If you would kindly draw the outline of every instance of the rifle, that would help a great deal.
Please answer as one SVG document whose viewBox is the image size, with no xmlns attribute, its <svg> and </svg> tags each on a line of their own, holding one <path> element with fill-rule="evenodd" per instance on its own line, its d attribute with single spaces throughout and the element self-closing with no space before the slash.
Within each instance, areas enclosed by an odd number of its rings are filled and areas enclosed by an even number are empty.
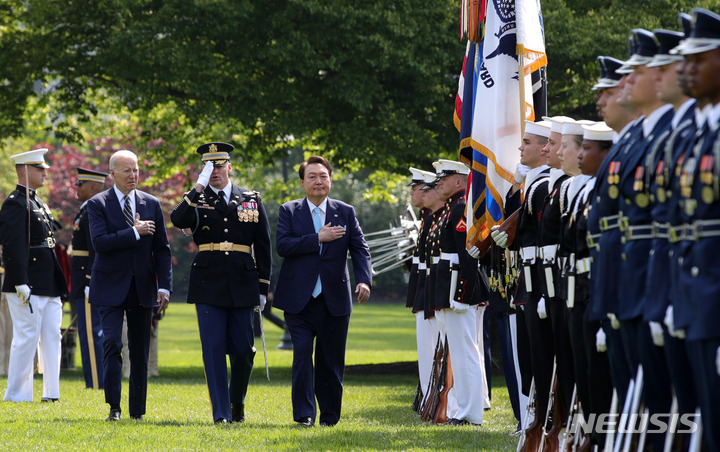
<svg viewBox="0 0 720 452">
<path fill-rule="evenodd" d="M 547 446 L 548 451 L 557 451 L 558 447 L 557 435 L 562 424 L 561 417 L 561 404 L 555 397 L 559 397 L 558 390 L 557 367 L 556 359 L 554 359 L 551 389 L 549 395 L 549 400 L 544 424 L 542 428 L 542 432 L 538 451 L 544 451 Z M 552 429 L 548 430 L 548 425 L 552 416 Z"/>
<path fill-rule="evenodd" d="M 535 383 L 534 378 L 531 381 L 531 385 L 529 393 L 528 403 L 526 407 L 526 411 L 525 416 L 522 423 L 522 431 L 517 445 L 516 452 L 520 452 L 524 449 L 526 442 L 526 433 L 528 426 L 528 422 L 531 412 L 534 412 L 535 408 Z"/>
<path fill-rule="evenodd" d="M 438 338 L 434 355 L 432 372 L 424 404 L 421 411 L 421 420 L 430 421 L 434 414 L 437 403 L 437 392 L 438 378 L 440 373 L 443 350 L 443 344 L 441 338 L 441 333 L 438 333 Z"/>
<path fill-rule="evenodd" d="M 576 405 L 578 403 L 577 398 L 577 384 L 575 384 L 573 388 L 573 392 L 571 400 L 570 408 L 566 424 L 566 428 L 561 441 L 560 440 L 558 449 L 562 451 L 566 450 L 568 446 L 569 437 L 574 434 L 572 432 L 574 414 L 577 412 Z"/>
<path fill-rule="evenodd" d="M 439 391 L 438 400 L 434 415 L 431 422 L 434 424 L 447 424 L 447 399 L 449 390 L 453 387 L 453 375 L 450 360 L 449 349 L 446 337 L 443 354 L 443 358 L 439 382 L 443 388 Z"/>
<path fill-rule="evenodd" d="M 416 388 L 416 392 L 412 403 L 412 410 L 420 415 L 421 411 L 421 405 L 423 398 L 423 394 L 420 381 L 419 380 Z"/>
<path fill-rule="evenodd" d="M 507 246 L 509 247 L 513 242 L 516 235 L 517 225 L 520 210 L 520 207 L 506 218 L 504 222 L 499 225 L 499 230 L 502 232 L 507 232 L 508 236 Z M 480 257 L 485 257 L 486 254 L 493 242 L 491 235 L 489 233 L 486 238 L 481 240 L 477 240 L 470 244 L 472 246 L 477 246 L 480 252 Z"/>
<path fill-rule="evenodd" d="M 631 447 L 632 437 L 632 433 L 634 430 L 635 425 L 630 426 L 630 422 L 636 423 L 635 422 L 640 409 L 641 398 L 643 390 L 643 369 L 642 365 L 638 365 L 637 372 L 632 400 L 631 410 L 628 416 L 626 427 L 627 434 L 624 439 L 623 452 L 629 452 Z M 615 448 L 618 448 L 617 443 Z"/>
</svg>

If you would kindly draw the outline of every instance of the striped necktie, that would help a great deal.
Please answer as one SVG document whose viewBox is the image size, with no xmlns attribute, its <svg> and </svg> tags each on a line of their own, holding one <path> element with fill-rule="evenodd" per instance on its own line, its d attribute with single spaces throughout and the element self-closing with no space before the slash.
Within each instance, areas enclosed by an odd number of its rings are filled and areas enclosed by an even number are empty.
<svg viewBox="0 0 720 452">
<path fill-rule="evenodd" d="M 132 212 L 132 208 L 130 202 L 129 195 L 125 195 L 124 198 L 124 207 L 123 212 L 126 222 L 128 226 L 133 227 L 134 225 L 134 221 Z"/>
</svg>

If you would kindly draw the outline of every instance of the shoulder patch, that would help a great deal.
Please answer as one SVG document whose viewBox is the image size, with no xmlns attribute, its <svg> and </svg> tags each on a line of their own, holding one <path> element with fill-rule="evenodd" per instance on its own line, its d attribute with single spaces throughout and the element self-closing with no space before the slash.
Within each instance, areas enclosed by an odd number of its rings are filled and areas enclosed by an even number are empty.
<svg viewBox="0 0 720 452">
<path fill-rule="evenodd" d="M 456 231 L 461 232 L 465 232 L 467 231 L 467 227 L 466 223 L 465 218 L 461 218 L 457 223 L 455 227 Z"/>
</svg>

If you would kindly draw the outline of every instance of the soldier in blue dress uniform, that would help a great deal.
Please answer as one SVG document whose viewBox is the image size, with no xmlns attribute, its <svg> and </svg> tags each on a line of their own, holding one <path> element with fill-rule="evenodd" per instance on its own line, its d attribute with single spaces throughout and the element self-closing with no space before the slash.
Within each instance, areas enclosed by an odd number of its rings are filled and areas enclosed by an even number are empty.
<svg viewBox="0 0 720 452">
<path fill-rule="evenodd" d="M 107 174 L 94 170 L 77 167 L 78 179 L 76 183 L 78 200 L 82 203 L 73 224 L 71 264 L 71 298 L 76 304 L 77 319 L 83 374 L 87 388 L 104 389 L 102 365 L 103 353 L 103 337 L 98 306 L 88 303 L 89 284 L 95 255 L 90 236 L 90 229 L 87 208 L 87 202 L 92 196 L 103 191 Z"/>
<path fill-rule="evenodd" d="M 245 397 L 254 361 L 253 309 L 258 305 L 261 311 L 266 301 L 270 279 L 271 259 L 270 236 L 268 221 L 259 193 L 238 186 L 230 182 L 229 174 L 232 169 L 230 154 L 235 147 L 226 143 L 215 142 L 202 145 L 196 150 L 202 157 L 204 167 L 194 188 L 186 193 L 182 201 L 172 212 L 171 219 L 176 228 L 190 228 L 199 251 L 192 263 L 187 301 L 196 305 L 205 371 L 212 406 L 213 418 L 216 423 L 242 422 L 245 418 Z M 231 375 L 228 389 L 226 355 L 230 355 Z"/>
</svg>

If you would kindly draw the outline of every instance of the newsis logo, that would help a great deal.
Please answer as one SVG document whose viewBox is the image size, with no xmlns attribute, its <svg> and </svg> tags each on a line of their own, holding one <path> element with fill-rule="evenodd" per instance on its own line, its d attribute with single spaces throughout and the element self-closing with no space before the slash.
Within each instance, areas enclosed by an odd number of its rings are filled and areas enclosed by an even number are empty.
<svg viewBox="0 0 720 452">
<path fill-rule="evenodd" d="M 603 434 L 618 433 L 641 433 L 647 429 L 647 433 L 663 434 L 669 431 L 676 434 L 689 434 L 697 431 L 700 420 L 698 415 L 694 413 L 679 414 L 675 413 L 655 413 L 651 415 L 647 413 L 637 414 L 614 414 L 604 413 L 600 414 L 592 413 L 587 417 L 581 413 L 576 413 L 573 417 L 572 426 L 576 425 L 585 433 L 595 432 Z"/>
</svg>

